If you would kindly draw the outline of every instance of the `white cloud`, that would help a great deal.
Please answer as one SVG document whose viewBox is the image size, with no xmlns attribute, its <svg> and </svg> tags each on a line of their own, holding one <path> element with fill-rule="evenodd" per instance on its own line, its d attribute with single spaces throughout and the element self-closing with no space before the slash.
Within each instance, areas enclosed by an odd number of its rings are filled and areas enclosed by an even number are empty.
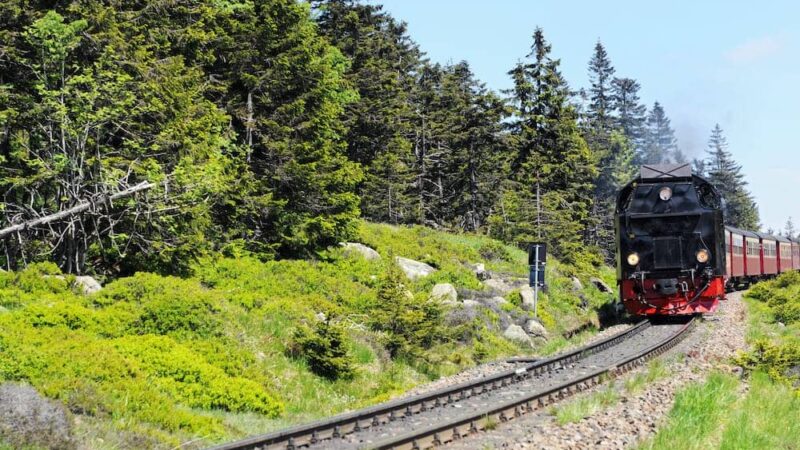
<svg viewBox="0 0 800 450">
<path fill-rule="evenodd" d="M 724 57 L 729 62 L 742 64 L 751 63 L 769 57 L 776 54 L 782 50 L 785 44 L 784 39 L 780 36 L 771 35 L 749 40 L 730 50 L 724 53 Z"/>
</svg>

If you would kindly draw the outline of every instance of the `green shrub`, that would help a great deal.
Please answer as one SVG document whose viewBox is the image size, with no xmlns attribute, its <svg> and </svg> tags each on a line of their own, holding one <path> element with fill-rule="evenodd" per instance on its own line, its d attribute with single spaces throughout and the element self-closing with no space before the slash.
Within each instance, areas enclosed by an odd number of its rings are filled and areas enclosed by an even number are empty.
<svg viewBox="0 0 800 450">
<path fill-rule="evenodd" d="M 283 411 L 283 405 L 263 387 L 248 379 L 228 376 L 222 369 L 210 364 L 197 354 L 166 336 L 151 336 L 128 336 L 114 340 L 114 347 L 120 354 L 135 357 L 143 370 L 149 374 L 157 387 L 178 398 L 189 406 L 203 408 L 218 408 L 230 411 L 255 411 L 271 417 L 279 416 Z"/>
<path fill-rule="evenodd" d="M 291 355 L 306 360 L 311 371 L 318 375 L 332 380 L 353 378 L 355 372 L 353 357 L 349 354 L 345 330 L 340 323 L 334 322 L 331 318 L 316 321 L 313 327 L 303 324 L 296 329 L 289 350 Z"/>
<path fill-rule="evenodd" d="M 787 375 L 787 371 L 792 368 L 800 365 L 800 346 L 790 341 L 775 344 L 763 339 L 759 339 L 754 343 L 752 351 L 739 353 L 734 359 L 734 362 L 744 368 L 749 372 L 760 370 L 770 375 L 773 379 L 781 381 L 789 381 L 790 379 Z"/>
<path fill-rule="evenodd" d="M 204 287 L 194 280 L 186 280 L 173 277 L 164 277 L 147 273 L 138 273 L 132 277 L 122 279 L 110 284 L 94 299 L 98 305 L 112 305 L 117 302 L 129 302 L 142 306 L 138 319 L 131 325 L 133 333 L 142 334 L 189 334 L 201 336 L 209 336 L 218 334 L 220 330 L 220 299 L 217 293 Z"/>
<path fill-rule="evenodd" d="M 481 257 L 487 260 L 491 260 L 512 261 L 513 259 L 511 254 L 507 247 L 498 241 L 494 240 L 489 240 L 481 245 L 478 251 Z"/>
</svg>

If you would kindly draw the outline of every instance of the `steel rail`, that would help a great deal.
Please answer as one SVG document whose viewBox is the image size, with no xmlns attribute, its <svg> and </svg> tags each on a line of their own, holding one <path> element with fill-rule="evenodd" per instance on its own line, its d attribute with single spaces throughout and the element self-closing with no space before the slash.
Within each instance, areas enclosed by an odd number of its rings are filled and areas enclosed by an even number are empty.
<svg viewBox="0 0 800 450">
<path fill-rule="evenodd" d="M 315 444 L 321 441 L 341 437 L 351 433 L 392 421 L 400 417 L 407 416 L 455 402 L 518 382 L 533 376 L 561 368 L 566 365 L 619 344 L 650 326 L 649 320 L 644 320 L 626 330 L 609 337 L 582 347 L 545 359 L 538 360 L 522 367 L 411 397 L 392 401 L 277 431 L 211 447 L 209 450 L 245 450 L 290 449 Z M 527 362 L 523 359 L 519 362 Z"/>
<path fill-rule="evenodd" d="M 412 431 L 401 435 L 388 438 L 365 446 L 370 449 L 422 450 L 447 443 L 495 426 L 499 423 L 508 421 L 601 383 L 607 379 L 627 372 L 675 346 L 695 324 L 697 320 L 693 318 L 676 332 L 663 341 L 655 344 L 620 362 L 563 383 L 557 386 L 497 405 L 445 422 L 439 423 L 424 429 Z"/>
</svg>

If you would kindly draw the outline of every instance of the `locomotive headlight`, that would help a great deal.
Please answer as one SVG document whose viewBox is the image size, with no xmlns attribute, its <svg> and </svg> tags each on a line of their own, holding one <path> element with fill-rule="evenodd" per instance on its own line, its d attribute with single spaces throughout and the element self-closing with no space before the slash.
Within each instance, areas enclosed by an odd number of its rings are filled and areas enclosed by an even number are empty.
<svg viewBox="0 0 800 450">
<path fill-rule="evenodd" d="M 708 250 L 704 249 L 700 249 L 696 254 L 696 258 L 699 263 L 704 263 L 708 262 L 710 258 L 710 254 Z"/>
<path fill-rule="evenodd" d="M 664 187 L 660 189 L 659 194 L 659 198 L 663 201 L 667 201 L 671 199 L 672 195 L 672 189 L 669 187 Z"/>
<path fill-rule="evenodd" d="M 631 266 L 636 266 L 639 262 L 640 260 L 639 255 L 635 252 L 631 252 L 627 257 L 627 263 Z"/>
</svg>

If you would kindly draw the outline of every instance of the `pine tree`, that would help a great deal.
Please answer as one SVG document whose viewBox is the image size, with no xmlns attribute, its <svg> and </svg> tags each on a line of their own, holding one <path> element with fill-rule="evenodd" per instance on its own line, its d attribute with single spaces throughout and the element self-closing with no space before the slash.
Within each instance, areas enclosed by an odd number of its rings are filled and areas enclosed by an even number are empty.
<svg viewBox="0 0 800 450">
<path fill-rule="evenodd" d="M 643 147 L 646 134 L 646 106 L 641 104 L 638 94 L 640 87 L 639 83 L 630 78 L 615 78 L 612 83 L 613 106 L 617 114 L 617 121 L 619 126 L 634 148 L 638 153 Z"/>
<path fill-rule="evenodd" d="M 516 241 L 534 240 L 543 237 L 549 241 L 557 254 L 570 259 L 578 249 L 584 233 L 591 220 L 589 215 L 592 203 L 593 185 L 597 172 L 592 156 L 578 129 L 575 109 L 569 102 L 569 88 L 558 70 L 560 62 L 550 56 L 551 47 L 538 27 L 533 36 L 533 44 L 527 60 L 518 64 L 509 72 L 515 85 L 510 91 L 516 114 L 510 124 L 511 138 L 516 150 L 512 165 L 512 178 L 524 191 L 519 193 L 504 192 L 503 203 L 515 196 L 518 216 L 511 217 L 506 213 L 505 217 L 493 220 L 495 224 L 510 224 L 521 231 L 512 238 Z M 523 222 L 535 224 L 534 235 L 516 225 Z M 532 203 L 539 214 L 531 216 L 530 207 Z M 507 233 L 494 229 L 500 236 Z"/>
<path fill-rule="evenodd" d="M 647 133 L 645 139 L 645 143 L 639 158 L 641 164 L 656 164 L 667 163 L 671 161 L 674 153 L 677 149 L 677 142 L 670 124 L 670 120 L 667 116 L 662 106 L 656 101 L 647 117 Z"/>
<path fill-rule="evenodd" d="M 747 184 L 741 171 L 741 165 L 736 164 L 731 155 L 727 150 L 728 144 L 718 123 L 711 133 L 706 165 L 708 172 L 708 181 L 714 185 L 721 195 L 724 201 L 723 212 L 726 224 L 736 227 L 751 230 L 759 229 L 758 209 L 751 195 L 746 188 Z"/>
</svg>

